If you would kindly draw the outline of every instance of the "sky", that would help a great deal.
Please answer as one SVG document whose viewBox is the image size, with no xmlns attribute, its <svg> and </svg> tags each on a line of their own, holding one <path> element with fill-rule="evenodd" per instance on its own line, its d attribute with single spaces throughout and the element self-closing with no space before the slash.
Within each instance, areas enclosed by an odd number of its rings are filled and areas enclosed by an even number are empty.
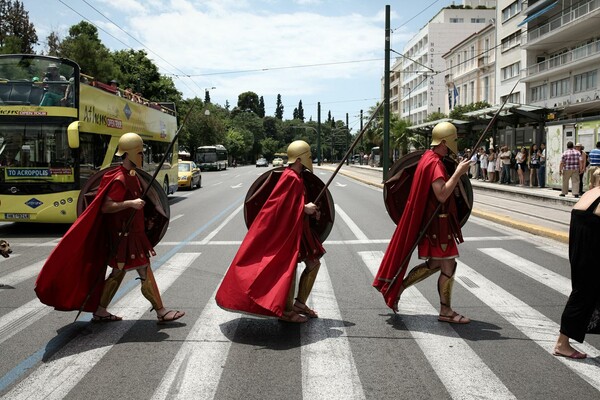
<svg viewBox="0 0 600 400">
<path fill-rule="evenodd" d="M 36 51 L 46 50 L 46 38 L 53 30 L 62 38 L 67 37 L 69 28 L 84 19 L 98 27 L 100 41 L 111 50 L 130 48 L 145 50 L 162 74 L 171 77 L 184 98 L 204 98 L 205 90 L 209 90 L 211 101 L 223 105 L 228 101 L 231 107 L 236 106 L 239 93 L 251 91 L 264 98 L 266 115 L 274 115 L 277 95 L 281 94 L 285 119 L 291 119 L 294 108 L 302 101 L 305 119 L 317 120 L 317 103 L 321 102 L 321 119 L 325 120 L 329 111 L 335 119 L 345 121 L 347 112 L 351 131 L 358 132 L 360 109 L 366 112 L 381 100 L 381 80 L 384 68 L 385 30 L 385 6 L 391 5 L 391 49 L 401 53 L 405 44 L 443 7 L 454 3 L 449 0 L 186 0 L 22 0 L 40 40 Z"/>
</svg>

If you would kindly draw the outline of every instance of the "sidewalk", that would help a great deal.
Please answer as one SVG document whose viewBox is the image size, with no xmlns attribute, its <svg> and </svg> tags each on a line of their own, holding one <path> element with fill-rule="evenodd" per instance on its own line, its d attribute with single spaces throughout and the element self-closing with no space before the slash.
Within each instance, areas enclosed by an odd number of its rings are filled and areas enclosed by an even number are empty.
<svg viewBox="0 0 600 400">
<path fill-rule="evenodd" d="M 508 185 L 475 180 L 474 178 L 470 180 L 474 192 L 488 192 L 505 193 L 518 198 L 527 198 L 551 204 L 558 204 L 571 207 L 579 200 L 569 194 L 565 197 L 560 197 L 560 190 L 555 190 L 551 188 L 541 188 L 519 187 L 515 185 Z M 496 223 L 534 234 L 554 239 L 568 244 L 568 228 L 560 230 L 550 229 L 544 226 L 536 224 L 526 223 L 506 215 L 479 210 L 475 204 L 471 214 L 477 217 L 492 221 Z M 352 165 L 345 165 L 340 169 L 339 173 L 360 182 L 381 188 L 383 188 L 382 179 L 383 169 L 364 165 Z M 326 164 L 319 166 L 315 165 L 316 169 L 322 169 L 334 171 L 338 165 L 333 164 Z"/>
</svg>

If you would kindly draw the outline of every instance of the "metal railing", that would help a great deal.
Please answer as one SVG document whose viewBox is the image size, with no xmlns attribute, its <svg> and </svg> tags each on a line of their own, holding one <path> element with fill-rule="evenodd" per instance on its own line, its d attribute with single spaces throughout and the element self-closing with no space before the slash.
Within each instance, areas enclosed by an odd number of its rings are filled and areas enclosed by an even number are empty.
<svg viewBox="0 0 600 400">
<path fill-rule="evenodd" d="M 592 12 L 600 8 L 600 0 L 589 0 L 589 1 L 578 4 L 563 10 L 561 14 L 552 19 L 547 23 L 538 27 L 538 28 L 528 31 L 528 42 L 538 39 L 543 36 L 572 22 L 587 15 Z"/>
<path fill-rule="evenodd" d="M 579 47 L 568 52 L 561 54 L 539 63 L 533 65 L 527 68 L 527 76 L 531 76 L 567 65 L 580 60 L 600 54 L 600 39 L 584 46 Z"/>
</svg>

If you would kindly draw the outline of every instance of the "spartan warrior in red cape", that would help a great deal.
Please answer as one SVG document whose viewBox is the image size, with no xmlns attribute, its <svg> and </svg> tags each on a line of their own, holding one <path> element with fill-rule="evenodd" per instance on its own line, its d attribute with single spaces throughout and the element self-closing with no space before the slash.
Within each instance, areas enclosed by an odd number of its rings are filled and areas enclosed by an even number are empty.
<svg viewBox="0 0 600 400">
<path fill-rule="evenodd" d="M 312 161 L 310 147 L 306 142 L 299 140 L 290 144 L 287 151 L 289 163 L 266 202 L 250 227 L 216 294 L 216 301 L 219 306 L 227 310 L 280 318 L 285 321 L 300 323 L 306 322 L 310 318 L 318 318 L 317 313 L 306 305 L 320 266 L 319 259 L 325 252 L 317 235 L 310 228 L 308 217 L 319 218 L 320 214 L 316 205 L 311 202 L 305 204 L 305 188 L 302 176 L 304 167 L 312 172 Z M 304 262 L 306 266 L 300 278 L 298 293 L 294 302 L 295 274 L 298 262 Z"/>
<path fill-rule="evenodd" d="M 441 306 L 438 320 L 451 323 L 469 323 L 469 319 L 453 311 L 451 304 L 451 296 L 458 255 L 457 244 L 463 241 L 456 208 L 455 191 L 460 178 L 471 167 L 468 159 L 458 164 L 454 173 L 450 177 L 442 160 L 450 151 L 457 154 L 457 130 L 451 123 L 443 122 L 433 128 L 431 148 L 422 155 L 415 172 L 406 207 L 389 244 L 373 284 L 382 293 L 387 304 L 394 312 L 398 312 L 398 303 L 402 292 L 408 287 L 439 271 L 438 288 Z M 431 222 L 424 235 L 418 244 L 418 256 L 426 262 L 415 267 L 405 276 L 409 259 L 420 232 L 430 220 Z"/>
<path fill-rule="evenodd" d="M 143 192 L 141 181 L 134 169 L 143 165 L 143 140 L 137 133 L 126 133 L 119 139 L 117 155 L 123 158 L 122 165 L 103 176 L 95 199 L 72 226 L 48 258 L 37 279 L 35 290 L 41 302 L 62 311 L 77 310 L 84 306 L 83 310 L 93 313 L 92 322 L 117 322 L 123 318 L 112 314 L 106 310 L 128 270 L 137 270 L 141 283 L 141 293 L 148 299 L 156 313 L 159 323 L 177 320 L 183 316 L 184 312 L 165 309 L 152 270 L 149 257 L 155 253 L 146 233 L 153 222 L 145 219 L 144 210 L 145 201 L 140 197 Z M 107 263 L 113 270 L 105 281 L 104 279 Z"/>
</svg>

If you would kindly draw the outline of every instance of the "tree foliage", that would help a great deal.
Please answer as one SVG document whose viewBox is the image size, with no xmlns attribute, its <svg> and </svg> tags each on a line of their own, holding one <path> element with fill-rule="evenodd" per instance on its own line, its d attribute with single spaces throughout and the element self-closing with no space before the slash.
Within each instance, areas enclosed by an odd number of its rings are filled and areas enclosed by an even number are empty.
<svg viewBox="0 0 600 400">
<path fill-rule="evenodd" d="M 279 120 L 283 120 L 284 108 L 283 104 L 282 103 L 281 95 L 279 93 L 277 96 L 275 113 L 275 117 L 279 119 Z"/>
<path fill-rule="evenodd" d="M 30 23 L 28 13 L 24 7 L 23 2 L 6 0 L 0 0 L 0 53 L 6 54 L 17 53 L 21 53 L 28 54 L 33 53 L 33 46 L 38 43 L 38 39 L 34 25 Z"/>
</svg>

